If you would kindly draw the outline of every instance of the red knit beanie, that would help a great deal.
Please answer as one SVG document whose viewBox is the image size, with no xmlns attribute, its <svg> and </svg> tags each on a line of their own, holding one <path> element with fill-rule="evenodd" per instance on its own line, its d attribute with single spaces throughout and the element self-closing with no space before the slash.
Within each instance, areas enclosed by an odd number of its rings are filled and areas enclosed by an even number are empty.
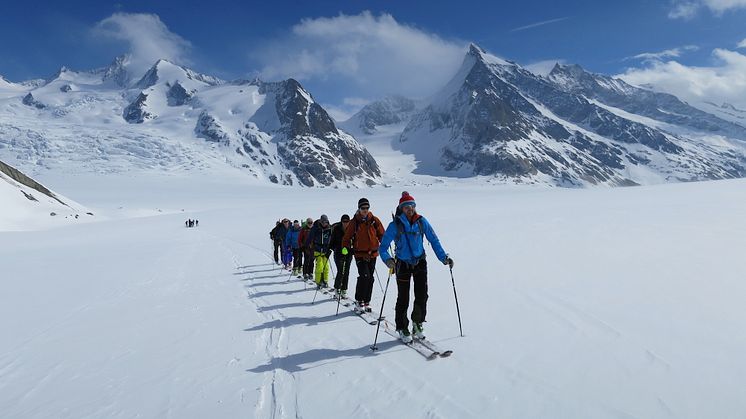
<svg viewBox="0 0 746 419">
<path fill-rule="evenodd" d="M 400 208 L 405 205 L 407 204 L 416 205 L 414 197 L 413 197 L 406 191 L 404 191 L 399 201 L 399 206 Z"/>
</svg>

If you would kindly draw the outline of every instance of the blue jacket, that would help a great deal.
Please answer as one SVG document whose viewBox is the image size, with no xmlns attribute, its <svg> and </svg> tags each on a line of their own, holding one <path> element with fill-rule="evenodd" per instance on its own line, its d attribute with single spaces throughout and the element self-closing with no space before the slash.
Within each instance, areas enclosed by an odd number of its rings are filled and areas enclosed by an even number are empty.
<svg viewBox="0 0 746 419">
<path fill-rule="evenodd" d="M 441 245 L 439 239 L 428 221 L 417 213 L 414 223 L 411 224 L 404 213 L 399 216 L 397 221 L 392 221 L 388 226 L 383 237 L 379 249 L 380 258 L 385 262 L 392 257 L 389 252 L 389 246 L 393 240 L 395 243 L 395 251 L 397 259 L 410 264 L 414 264 L 425 255 L 423 236 L 427 238 L 431 245 L 438 259 L 442 262 L 447 258 L 447 254 Z M 421 224 L 424 231 L 420 231 L 420 224 Z"/>
<path fill-rule="evenodd" d="M 300 247 L 299 242 L 299 237 L 301 229 L 300 227 L 296 228 L 292 226 L 288 229 L 289 230 L 285 236 L 284 241 L 286 247 L 290 247 L 293 249 L 297 249 Z"/>
</svg>

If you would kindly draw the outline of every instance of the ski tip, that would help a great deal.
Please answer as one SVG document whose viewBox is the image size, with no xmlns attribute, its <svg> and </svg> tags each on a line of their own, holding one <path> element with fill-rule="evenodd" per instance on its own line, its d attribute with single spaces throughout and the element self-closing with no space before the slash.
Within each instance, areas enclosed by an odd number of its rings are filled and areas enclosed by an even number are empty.
<svg viewBox="0 0 746 419">
<path fill-rule="evenodd" d="M 452 350 L 448 350 L 439 354 L 440 357 L 448 357 L 452 355 L 453 351 Z"/>
</svg>

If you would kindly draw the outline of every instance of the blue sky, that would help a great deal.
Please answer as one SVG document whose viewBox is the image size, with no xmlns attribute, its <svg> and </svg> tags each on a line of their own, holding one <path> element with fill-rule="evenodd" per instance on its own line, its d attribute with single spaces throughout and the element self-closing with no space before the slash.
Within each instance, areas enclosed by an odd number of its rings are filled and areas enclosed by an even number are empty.
<svg viewBox="0 0 746 419">
<path fill-rule="evenodd" d="M 159 52 L 201 71 L 229 79 L 260 74 L 264 78 L 296 77 L 321 101 L 341 112 L 353 110 L 365 101 L 389 93 L 401 92 L 413 96 L 426 96 L 451 74 L 468 42 L 473 41 L 495 54 L 525 65 L 550 60 L 577 63 L 594 72 L 609 74 L 628 73 L 634 81 L 660 85 L 669 91 L 692 80 L 669 80 L 681 76 L 672 62 L 698 73 L 700 69 L 714 69 L 711 78 L 721 73 L 722 67 L 733 64 L 715 51 L 719 49 L 743 54 L 746 49 L 736 47 L 746 39 L 746 0 L 600 1 L 555 2 L 526 0 L 521 2 L 467 1 L 427 2 L 395 1 L 282 1 L 242 2 L 186 0 L 177 2 L 149 1 L 106 2 L 102 1 L 18 2 L 5 6 L 0 18 L 0 74 L 13 81 L 49 76 L 63 64 L 76 70 L 104 66 L 116 55 L 134 50 L 146 60 Z M 146 21 L 131 18 L 140 15 L 155 17 Z"/>
</svg>

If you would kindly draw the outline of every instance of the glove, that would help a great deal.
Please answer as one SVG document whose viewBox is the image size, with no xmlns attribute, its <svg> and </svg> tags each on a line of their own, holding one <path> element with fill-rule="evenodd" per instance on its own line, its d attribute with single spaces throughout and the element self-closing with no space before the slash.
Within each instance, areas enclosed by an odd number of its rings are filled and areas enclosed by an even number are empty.
<svg viewBox="0 0 746 419">
<path fill-rule="evenodd" d="M 393 270 L 395 267 L 395 261 L 393 258 L 389 258 L 385 263 L 387 267 L 391 270 Z"/>
<path fill-rule="evenodd" d="M 343 247 L 341 253 L 345 256 L 349 254 L 349 252 L 347 248 L 345 247 Z"/>
<path fill-rule="evenodd" d="M 331 250 L 327 250 L 324 252 L 324 256 L 325 255 L 327 259 L 331 256 L 332 251 Z"/>
<path fill-rule="evenodd" d="M 454 262 L 452 258 L 447 256 L 443 262 L 444 265 L 447 265 L 452 269 L 454 265 Z"/>
</svg>

